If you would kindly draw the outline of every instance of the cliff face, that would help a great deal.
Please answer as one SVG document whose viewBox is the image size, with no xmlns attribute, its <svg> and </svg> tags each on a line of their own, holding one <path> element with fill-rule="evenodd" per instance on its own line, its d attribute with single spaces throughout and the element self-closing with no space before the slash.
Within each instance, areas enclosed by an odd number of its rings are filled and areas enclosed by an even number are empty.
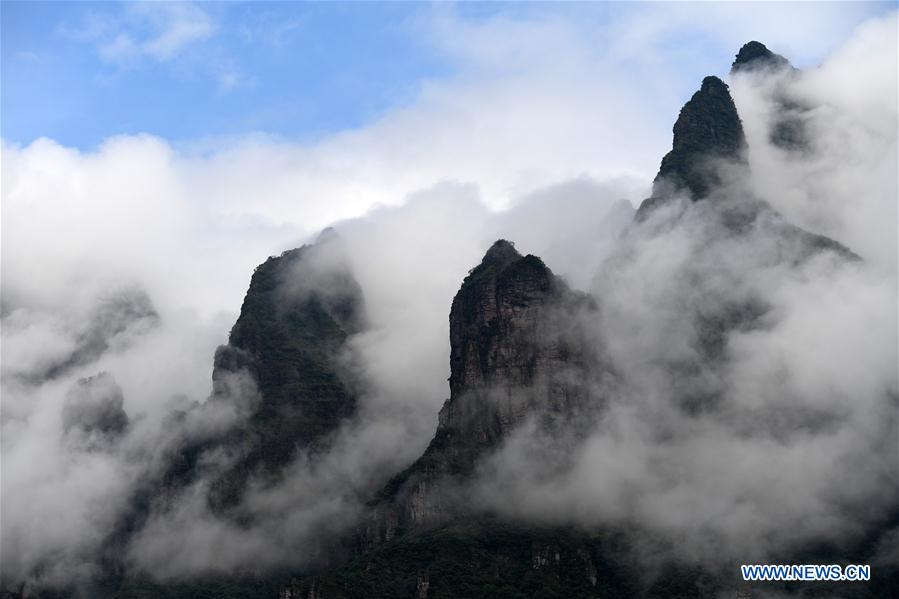
<svg viewBox="0 0 899 599">
<path fill-rule="evenodd" d="M 771 143 L 784 151 L 798 153 L 812 151 L 811 139 L 807 130 L 805 120 L 812 107 L 791 93 L 788 85 L 799 73 L 786 58 L 769 50 L 765 45 L 754 40 L 744 45 L 739 51 L 731 68 L 731 74 L 747 78 L 756 85 L 763 87 L 774 108 L 768 132 L 768 138 Z"/>
<path fill-rule="evenodd" d="M 285 465 L 297 449 L 311 447 L 321 442 L 355 411 L 356 399 L 342 370 L 341 359 L 347 337 L 360 330 L 364 321 L 362 293 L 340 252 L 339 240 L 326 237 L 314 245 L 288 251 L 277 257 L 272 257 L 255 269 L 240 315 L 231 332 L 228 344 L 217 349 L 213 375 L 214 399 L 229 394 L 229 375 L 244 372 L 252 379 L 259 393 L 258 405 L 247 423 L 253 446 L 250 461 L 258 461 L 269 470 Z"/>
<path fill-rule="evenodd" d="M 723 165 L 735 166 L 736 179 L 751 176 L 745 159 L 746 141 L 741 122 L 727 85 L 715 77 L 705 77 L 701 87 L 683 107 L 673 128 L 672 150 L 663 157 L 659 171 L 654 181 L 652 196 L 643 201 L 635 215 L 636 223 L 644 222 L 656 209 L 673 201 L 686 191 L 693 202 L 708 200 L 711 193 L 715 207 L 704 216 L 730 235 L 762 235 L 782 239 L 782 252 L 773 259 L 798 263 L 821 251 L 833 251 L 850 260 L 859 259 L 856 255 L 836 241 L 804 230 L 787 221 L 763 199 L 737 188 L 727 190 L 727 194 L 721 193 Z M 775 85 L 772 92 L 781 109 L 768 132 L 773 144 L 786 150 L 805 151 L 809 149 L 803 123 L 796 113 L 798 109 L 787 97 L 782 86 Z M 786 59 L 771 52 L 760 42 L 748 42 L 739 52 L 732 68 L 732 73 L 747 73 L 764 78 L 792 68 Z"/>
<path fill-rule="evenodd" d="M 786 58 L 769 50 L 765 45 L 757 41 L 750 41 L 740 48 L 731 67 L 731 73 L 766 69 L 773 70 L 778 70 L 784 68 L 792 68 L 792 66 Z"/>
<path fill-rule="evenodd" d="M 693 201 L 705 198 L 711 190 L 722 182 L 718 169 L 720 161 L 742 163 L 746 142 L 741 122 L 727 85 L 716 77 L 711 76 L 704 79 L 700 88 L 682 108 L 673 128 L 673 148 L 662 159 L 659 171 L 654 181 L 652 196 L 642 203 L 636 215 L 638 220 L 643 220 L 649 212 L 679 192 L 687 192 Z"/>
<path fill-rule="evenodd" d="M 509 433 L 530 419 L 544 430 L 557 426 L 569 427 L 570 416 L 600 407 L 591 383 L 595 359 L 577 324 L 577 315 L 597 309 L 589 297 L 571 290 L 534 255 L 521 256 L 510 242 L 501 240 L 492 245 L 479 265 L 470 272 L 453 300 L 450 315 L 450 397 L 440 411 L 435 435 L 422 457 L 388 483 L 379 496 L 374 517 L 363 534 L 363 547 L 396 537 L 399 531 L 432 525 L 460 507 L 452 491 L 474 471 L 480 459 L 486 457 Z"/>
<path fill-rule="evenodd" d="M 346 340 L 366 325 L 362 293 L 350 270 L 339 238 L 326 231 L 317 242 L 270 258 L 255 269 L 237 321 L 231 331 L 228 344 L 219 347 L 214 355 L 213 392 L 206 406 L 196 406 L 196 418 L 206 419 L 204 409 L 215 413 L 219 408 L 236 415 L 236 422 L 209 435 L 191 434 L 192 439 L 174 453 L 162 477 L 164 486 L 178 489 L 202 475 L 213 479 L 208 502 L 217 511 L 237 504 L 251 475 L 273 481 L 301 450 L 311 455 L 327 449 L 332 434 L 356 412 L 357 396 L 352 377 L 345 365 Z M 228 455 L 230 463 L 208 472 L 204 456 Z M 173 426 L 177 427 L 186 414 L 174 414 Z"/>
<path fill-rule="evenodd" d="M 545 420 L 552 414 L 568 413 L 587 400 L 587 388 L 566 381 L 586 382 L 587 344 L 579 336 L 570 319 L 580 310 L 592 307 L 587 297 L 572 291 L 534 255 L 521 256 L 508 241 L 499 240 L 489 249 L 480 265 L 471 271 L 453 300 L 450 316 L 450 398 L 441 410 L 438 435 L 458 437 L 458 442 L 475 442 L 486 447 L 492 446 L 527 417 L 539 413 Z M 470 467 L 466 460 L 460 467 Z"/>
</svg>

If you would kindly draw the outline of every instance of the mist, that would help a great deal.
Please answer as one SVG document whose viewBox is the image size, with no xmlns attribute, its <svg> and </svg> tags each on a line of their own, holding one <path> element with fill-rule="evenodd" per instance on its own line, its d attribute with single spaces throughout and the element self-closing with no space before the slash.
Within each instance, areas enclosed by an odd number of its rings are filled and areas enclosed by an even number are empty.
<svg viewBox="0 0 899 599">
<path fill-rule="evenodd" d="M 482 477 L 466 490 L 481 508 L 526 521 L 594 528 L 629 525 L 653 538 L 678 539 L 684 560 L 770 558 L 814 542 L 852 543 L 871 526 L 879 526 L 899 505 L 896 240 L 897 124 L 895 14 L 864 25 L 819 67 L 768 78 L 737 74 L 729 83 L 749 141 L 749 175 L 736 176 L 714 194 L 724 202 L 761 197 L 795 224 L 835 239 L 862 257 L 847 264 L 825 254 L 796 265 L 784 260 L 783 240 L 760 230 L 739 238 L 710 223 L 709 206 L 678 204 L 638 226 L 633 210 L 649 193 L 653 171 L 666 146 L 672 113 L 643 118 L 655 108 L 613 60 L 598 66 L 607 78 L 565 94 L 565 86 L 596 67 L 575 46 L 557 50 L 571 73 L 540 61 L 526 77 L 515 74 L 518 54 L 500 46 L 473 73 L 502 74 L 492 86 L 479 77 L 432 84 L 417 102 L 366 127 L 304 146 L 265 137 L 231 140 L 212 153 L 144 135 L 110 138 L 94 152 L 82 152 L 43 138 L 25 147 L 3 145 L 2 440 L 2 579 L 56 587 L 97 576 L 135 496 L 159 476 L 176 448 L 241 423 L 255 398 L 252 381 L 235 379 L 228 402 L 211 403 L 213 355 L 233 324 L 254 267 L 269 256 L 314 240 L 322 228 L 333 225 L 364 296 L 368 326 L 349 341 L 351 367 L 363 384 L 358 413 L 338 433 L 326 456 L 299 455 L 275 484 L 255 479 L 230 519 L 211 511 L 205 499 L 214 475 L 238 457 L 210 454 L 197 481 L 152 509 L 122 547 L 127 571 L 165 580 L 216 574 L 250 574 L 304 566 L 326 557 L 328 541 L 352 530 L 365 514 L 365 504 L 387 479 L 417 458 L 433 436 L 449 373 L 448 313 L 452 296 L 495 239 L 511 239 L 522 254 L 534 253 L 574 288 L 592 294 L 601 309 L 581 323 L 600 342 L 620 384 L 599 391 L 606 406 L 586 437 L 571 439 L 567 467 L 558 469 L 539 432 L 525 425 L 482 465 Z M 747 301 L 764 305 L 763 326 L 731 332 L 723 342 L 729 359 L 681 377 L 671 366 L 699 362 L 698 334 L 684 310 L 712 314 Z M 770 143 L 779 93 L 799 101 L 810 147 L 793 153 Z M 550 43 L 569 33 L 559 24 L 541 32 Z M 712 406 L 684 406 L 684 396 L 715 398 Z M 562 102 L 564 117 L 547 118 L 545 108 Z M 618 153 L 607 140 L 628 137 Z"/>
</svg>

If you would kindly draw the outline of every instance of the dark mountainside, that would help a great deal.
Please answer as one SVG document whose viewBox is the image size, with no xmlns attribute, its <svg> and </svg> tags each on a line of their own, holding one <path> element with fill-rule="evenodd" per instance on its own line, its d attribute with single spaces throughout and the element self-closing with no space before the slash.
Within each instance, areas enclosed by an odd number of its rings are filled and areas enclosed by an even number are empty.
<svg viewBox="0 0 899 599">
<path fill-rule="evenodd" d="M 356 398 L 341 365 L 344 344 L 349 336 L 360 331 L 364 324 L 364 310 L 361 289 L 339 254 L 338 241 L 329 230 L 314 245 L 284 252 L 280 257 L 271 257 L 255 270 L 238 319 L 231 331 L 228 344 L 218 348 L 215 357 L 213 379 L 213 399 L 228 397 L 235 375 L 248 374 L 258 390 L 260 400 L 249 421 L 248 454 L 240 467 L 249 470 L 261 465 L 266 472 L 273 472 L 290 462 L 298 449 L 318 449 L 344 420 L 355 412 Z"/>
<path fill-rule="evenodd" d="M 643 221 L 652 210 L 679 193 L 688 193 L 693 201 L 705 198 L 712 188 L 721 184 L 716 161 L 724 160 L 742 164 L 746 143 L 739 116 L 726 84 L 716 77 L 710 76 L 703 80 L 701 87 L 683 107 L 674 125 L 672 150 L 663 157 L 658 174 L 654 180 L 652 195 L 642 203 L 636 214 L 637 221 Z"/>
<path fill-rule="evenodd" d="M 198 473 L 197 464 L 206 453 L 225 448 L 237 457 L 224 471 L 211 474 L 215 478 L 209 502 L 219 510 L 238 504 L 244 487 L 250 475 L 273 481 L 301 450 L 311 455 L 326 450 L 332 433 L 357 410 L 352 378 L 343 363 L 346 340 L 365 326 L 363 295 L 345 260 L 340 240 L 328 229 L 315 243 L 270 258 L 255 269 L 238 318 L 231 331 L 228 344 L 219 347 L 214 358 L 212 406 L 228 403 L 244 414 L 245 420 L 219 435 L 184 447 L 165 476 L 177 486 L 192 480 Z"/>
<path fill-rule="evenodd" d="M 798 597 L 899 597 L 899 573 L 878 572 L 870 584 L 836 585 L 745 584 L 737 581 L 737 566 L 700 568 L 666 559 L 647 564 L 637 531 L 621 527 L 590 530 L 516 522 L 472 505 L 466 484 L 478 475 L 480 465 L 515 431 L 530 425 L 536 438 L 576 439 L 603 415 L 603 390 L 616 385 L 616 369 L 577 323 L 580 315 L 602 319 L 602 299 L 572 290 L 535 255 L 522 256 L 509 241 L 498 240 L 463 281 L 450 309 L 450 394 L 437 418 L 436 432 L 425 452 L 370 499 L 370 512 L 349 539 L 334 539 L 334 545 L 349 546 L 352 556 L 309 571 L 267 575 L 250 580 L 213 580 L 167 584 L 128 580 L 117 574 L 91 590 L 91 597 L 280 597 L 284 599 L 505 597 L 629 597 L 670 598 L 766 597 L 775 592 Z M 226 446 L 238 459 L 213 475 L 218 481 L 209 502 L 227 517 L 251 474 L 274 478 L 300 449 L 314 454 L 327 448 L 330 435 L 356 411 L 357 391 L 343 364 L 346 341 L 365 326 L 362 292 L 335 248 L 332 234 L 315 243 L 269 259 L 257 268 L 228 343 L 216 351 L 211 405 L 235 403 L 248 415 L 240 425 L 179 449 L 161 480 L 167 496 L 203 474 L 202 455 Z M 728 184 L 728 168 L 747 174 L 745 134 L 727 86 L 719 78 L 707 77 L 676 119 L 672 150 L 663 158 L 650 198 L 642 203 L 629 233 L 640 236 L 698 219 L 734 238 L 761 236 L 775 240 L 766 259 L 777 264 L 797 264 L 824 253 L 842 264 L 860 259 L 838 242 L 793 226 L 764 201 Z M 729 331 L 760 327 L 768 306 L 749 296 L 743 301 L 688 314 L 700 332 L 701 364 L 670 364 L 683 380 L 725 366 L 728 358 L 724 341 Z M 72 394 L 71 428 L 73 436 L 98 431 L 105 444 L 128 424 L 114 381 L 88 379 Z M 783 563 L 868 563 L 880 539 L 874 532 L 856 548 L 811 547 Z M 733 71 L 790 64 L 755 41 L 739 52 Z M 694 386 L 677 399 L 689 415 L 713 409 L 722 390 L 712 387 L 697 397 Z M 136 500 L 138 515 L 165 505 L 149 490 Z M 119 544 L 141 523 L 137 515 L 123 528 Z M 4 591 L 0 597 L 20 597 L 24 594 Z M 677 555 L 677 548 L 668 547 L 665 555 Z M 550 443 L 549 451 L 565 451 Z"/>
<path fill-rule="evenodd" d="M 812 108 L 796 98 L 792 97 L 782 82 L 795 76 L 797 71 L 786 58 L 770 51 L 765 45 L 752 40 L 741 48 L 731 68 L 731 75 L 739 74 L 766 81 L 773 81 L 772 98 L 777 108 L 777 114 L 768 133 L 769 140 L 776 146 L 789 153 L 800 153 L 812 151 L 811 143 L 805 124 L 805 116 Z"/>
<path fill-rule="evenodd" d="M 596 310 L 589 297 L 571 290 L 534 255 L 521 256 L 510 242 L 500 239 L 488 250 L 480 264 L 471 271 L 453 300 L 450 315 L 450 397 L 439 412 L 437 432 L 423 455 L 407 469 L 392 479 L 380 493 L 374 509 L 375 517 L 361 537 L 360 545 L 365 548 L 396 537 L 399 533 L 440 522 L 458 510 L 452 491 L 472 474 L 479 459 L 500 444 L 505 437 L 529 418 L 536 418 L 541 428 L 561 427 L 569 431 L 574 425 L 572 418 L 598 406 L 589 384 L 597 359 L 590 355 L 589 344 L 573 329 L 572 315 L 582 310 Z"/>
<path fill-rule="evenodd" d="M 742 71 L 761 70 L 765 69 L 776 70 L 787 67 L 792 68 L 792 66 L 786 58 L 772 52 L 763 44 L 757 41 L 750 41 L 743 46 L 739 51 L 731 67 L 731 73 Z"/>
</svg>

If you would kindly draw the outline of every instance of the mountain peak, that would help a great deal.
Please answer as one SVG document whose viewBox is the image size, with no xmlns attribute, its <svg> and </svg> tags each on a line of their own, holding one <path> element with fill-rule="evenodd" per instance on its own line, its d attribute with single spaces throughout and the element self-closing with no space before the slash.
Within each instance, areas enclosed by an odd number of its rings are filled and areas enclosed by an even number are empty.
<svg viewBox="0 0 899 599">
<path fill-rule="evenodd" d="M 656 182 L 666 179 L 690 191 L 694 199 L 699 199 L 707 195 L 711 186 L 716 182 L 704 163 L 707 158 L 737 159 L 746 143 L 741 121 L 727 85 L 718 77 L 710 76 L 703 79 L 701 87 L 683 107 L 673 127 L 672 150 L 662 160 Z"/>
<path fill-rule="evenodd" d="M 714 186 L 720 183 L 713 161 L 719 159 L 739 161 L 746 142 L 742 124 L 727 85 L 719 77 L 709 76 L 704 78 L 700 88 L 682 108 L 673 127 L 673 137 L 672 150 L 663 157 L 659 171 L 654 181 L 652 196 L 643 202 L 636 215 L 637 220 L 642 220 L 648 212 L 668 199 L 678 190 L 687 190 L 694 201 L 706 197 Z"/>
<path fill-rule="evenodd" d="M 503 239 L 499 239 L 488 249 L 483 258 L 481 264 L 492 265 L 502 268 L 521 258 L 521 254 L 514 248 L 514 243 Z"/>
<path fill-rule="evenodd" d="M 706 76 L 703 80 L 700 88 L 699 93 L 708 94 L 725 94 L 729 99 L 729 88 L 721 79 L 715 76 Z"/>
<path fill-rule="evenodd" d="M 731 68 L 731 73 L 742 71 L 747 71 L 762 68 L 768 68 L 777 69 L 788 66 L 791 66 L 788 60 L 782 56 L 772 52 L 763 44 L 757 41 L 750 41 L 742 46 L 735 58 Z"/>
</svg>

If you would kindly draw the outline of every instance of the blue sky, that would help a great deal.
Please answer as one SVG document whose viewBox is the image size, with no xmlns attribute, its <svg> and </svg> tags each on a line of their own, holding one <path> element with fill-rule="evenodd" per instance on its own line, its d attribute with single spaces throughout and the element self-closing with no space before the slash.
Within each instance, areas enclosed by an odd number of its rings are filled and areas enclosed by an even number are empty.
<svg viewBox="0 0 899 599">
<path fill-rule="evenodd" d="M 295 141 L 315 140 L 343 130 L 358 128 L 397 108 L 412 104 L 430 82 L 453 79 L 485 67 L 455 44 L 441 23 L 474 27 L 487 22 L 506 24 L 514 36 L 516 23 L 558 19 L 574 22 L 597 54 L 602 53 L 606 28 L 638 21 L 643 13 L 659 12 L 660 6 L 628 3 L 560 4 L 486 4 L 433 5 L 421 3 L 245 3 L 155 4 L 2 2 L 2 137 L 8 142 L 26 145 L 42 136 L 68 146 L 91 150 L 111 135 L 147 133 L 174 141 L 263 133 Z M 865 18 L 896 8 L 894 3 L 807 4 L 778 16 L 779 5 L 730 7 L 710 26 L 691 26 L 686 18 L 682 27 L 655 36 L 655 41 L 681 75 L 676 104 L 707 71 L 724 74 L 735 50 L 755 31 L 745 23 L 757 23 L 758 36 L 801 66 L 818 62 Z M 700 5 L 699 13 L 723 10 L 720 4 Z M 751 13 L 771 13 L 770 23 Z M 482 52 L 488 54 L 493 46 L 488 42 Z M 811 18 L 794 18 L 797 11 Z"/>
<path fill-rule="evenodd" d="M 133 5 L 109 4 L 3 2 L 3 137 L 25 143 L 44 135 L 70 145 L 91 146 L 110 134 L 148 132 L 171 139 L 266 130 L 293 137 L 357 125 L 407 96 L 421 77 L 439 74 L 446 66 L 424 51 L 403 25 L 421 8 L 409 5 L 387 4 L 332 5 L 273 3 L 245 5 L 199 5 L 181 14 L 164 15 L 158 22 Z M 166 36 L 165 29 L 198 19 L 203 25 L 169 42 L 171 48 L 163 52 L 112 50 L 120 34 L 137 44 Z M 148 11 L 165 13 L 170 7 L 161 6 Z"/>
</svg>

